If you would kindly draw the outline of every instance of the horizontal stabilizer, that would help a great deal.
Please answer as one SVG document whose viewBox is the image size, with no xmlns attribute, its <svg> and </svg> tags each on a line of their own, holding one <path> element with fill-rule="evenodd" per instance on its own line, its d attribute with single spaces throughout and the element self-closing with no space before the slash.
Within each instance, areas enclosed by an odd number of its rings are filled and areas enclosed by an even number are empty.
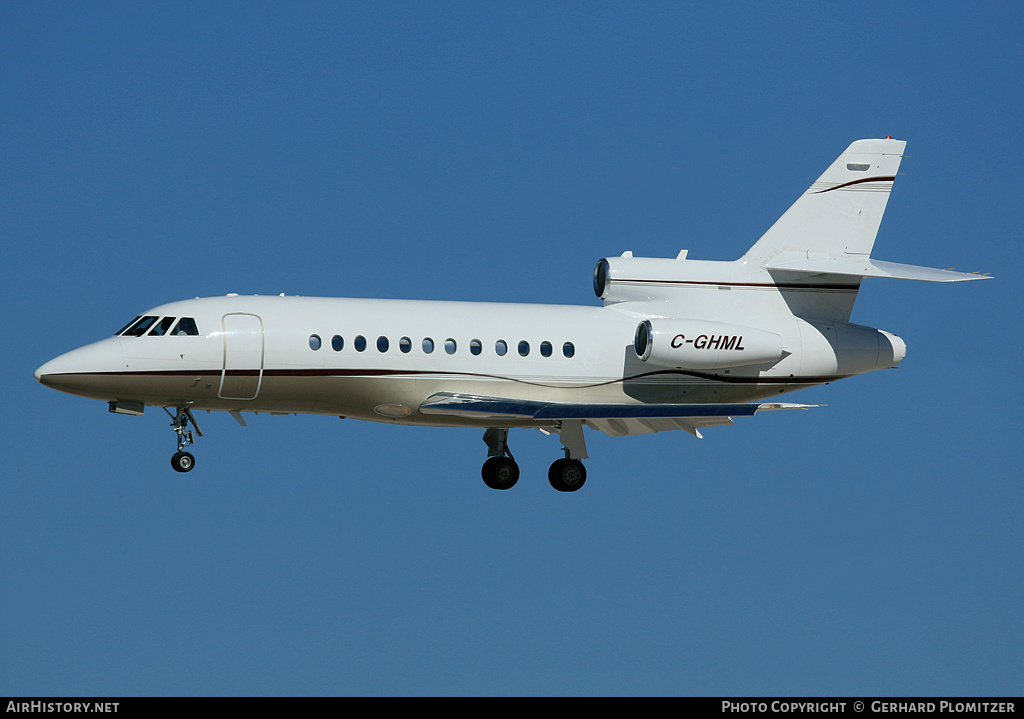
<svg viewBox="0 0 1024 719">
<path fill-rule="evenodd" d="M 767 269 L 812 274 L 825 274 L 860 277 L 876 277 L 937 282 L 956 282 L 992 278 L 988 275 L 947 270 L 876 260 L 866 256 L 847 256 L 839 258 L 807 258 L 806 254 L 794 257 L 794 253 L 783 253 L 766 264 Z"/>
</svg>

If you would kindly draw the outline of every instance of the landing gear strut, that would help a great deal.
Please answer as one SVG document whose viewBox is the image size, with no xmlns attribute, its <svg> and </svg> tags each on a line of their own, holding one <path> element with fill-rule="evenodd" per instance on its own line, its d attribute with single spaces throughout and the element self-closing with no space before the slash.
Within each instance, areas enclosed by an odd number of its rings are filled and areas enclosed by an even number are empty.
<svg viewBox="0 0 1024 719">
<path fill-rule="evenodd" d="M 187 428 L 190 422 L 198 436 L 203 436 L 190 410 L 185 406 L 178 406 L 176 415 L 172 415 L 166 407 L 164 409 L 172 419 L 172 427 L 178 435 L 177 446 L 177 452 L 171 457 L 171 465 L 177 472 L 187 472 L 193 469 L 195 461 L 191 453 L 184 451 L 185 447 L 194 443 L 193 432 Z"/>
<path fill-rule="evenodd" d="M 483 439 L 488 446 L 488 457 L 483 466 L 481 472 L 483 480 L 488 487 L 501 490 L 508 489 L 515 485 L 519 478 L 520 472 L 519 468 L 507 446 L 508 428 L 499 429 L 491 428 L 485 431 Z"/>
<path fill-rule="evenodd" d="M 554 489 L 563 492 L 574 492 L 581 488 L 586 480 L 586 470 L 581 460 L 587 458 L 586 446 L 583 431 L 583 422 L 578 420 L 564 420 L 560 423 L 559 436 L 565 452 L 565 457 L 556 461 L 550 466 L 548 474 L 549 482 Z"/>
</svg>

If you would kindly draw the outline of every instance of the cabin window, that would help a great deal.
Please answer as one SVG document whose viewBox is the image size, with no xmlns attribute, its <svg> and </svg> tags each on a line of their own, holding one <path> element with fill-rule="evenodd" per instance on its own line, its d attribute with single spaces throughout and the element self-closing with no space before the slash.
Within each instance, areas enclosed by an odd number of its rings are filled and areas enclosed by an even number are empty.
<svg viewBox="0 0 1024 719">
<path fill-rule="evenodd" d="M 498 339 L 495 344 L 495 351 L 498 356 L 503 356 L 507 353 L 508 349 L 507 343 L 504 340 Z"/>
<path fill-rule="evenodd" d="M 123 332 L 123 336 L 141 336 L 147 331 L 158 318 L 154 316 L 145 316 L 140 319 Z"/>
<path fill-rule="evenodd" d="M 322 342 L 320 336 L 316 334 L 311 334 L 308 341 L 310 349 L 315 351 L 321 349 Z"/>
<path fill-rule="evenodd" d="M 540 351 L 543 357 L 550 357 L 552 354 L 552 347 L 551 342 L 545 341 L 540 344 Z"/>
<path fill-rule="evenodd" d="M 339 335 L 332 336 L 331 346 L 334 351 L 339 352 L 343 350 L 344 346 L 344 341 L 343 337 Z"/>
<path fill-rule="evenodd" d="M 444 344 L 445 352 L 450 355 L 455 353 L 457 349 L 457 345 L 456 341 L 452 338 L 447 338 Z"/>
<path fill-rule="evenodd" d="M 522 356 L 527 356 L 530 351 L 530 346 L 529 342 L 525 340 L 521 340 L 518 344 L 518 353 Z"/>
<path fill-rule="evenodd" d="M 480 355 L 482 351 L 482 342 L 478 339 L 473 339 L 470 343 L 470 351 L 472 355 Z"/>
<path fill-rule="evenodd" d="M 385 336 L 379 336 L 377 339 L 376 345 L 379 352 L 384 353 L 388 351 L 389 347 L 389 339 Z"/>
<path fill-rule="evenodd" d="M 575 353 L 575 348 L 573 342 L 565 342 L 562 349 L 563 355 L 567 358 L 572 358 Z"/>
<path fill-rule="evenodd" d="M 366 348 L 367 344 L 365 337 L 359 334 L 354 340 L 354 345 L 355 349 L 359 352 L 363 352 Z"/>
<path fill-rule="evenodd" d="M 429 337 L 423 339 L 422 344 L 422 349 L 425 354 L 429 354 L 433 352 L 434 348 L 434 341 Z"/>
<path fill-rule="evenodd" d="M 148 334 L 152 336 L 161 336 L 167 333 L 173 324 L 176 318 L 174 317 L 163 317 L 153 328 Z"/>
<path fill-rule="evenodd" d="M 179 320 L 177 324 L 170 334 L 176 336 L 185 336 L 183 335 L 195 336 L 199 334 L 194 318 L 188 317 L 184 317 Z"/>
<path fill-rule="evenodd" d="M 399 348 L 402 353 L 408 353 L 411 351 L 412 345 L 411 339 L 408 337 L 402 337 L 399 342 Z"/>
</svg>

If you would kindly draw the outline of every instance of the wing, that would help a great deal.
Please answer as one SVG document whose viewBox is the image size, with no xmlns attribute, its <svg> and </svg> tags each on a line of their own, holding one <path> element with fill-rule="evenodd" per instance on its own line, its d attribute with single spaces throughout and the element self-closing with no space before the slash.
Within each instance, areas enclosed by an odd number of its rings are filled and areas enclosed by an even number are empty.
<svg viewBox="0 0 1024 719">
<path fill-rule="evenodd" d="M 549 421 L 553 425 L 563 420 L 581 420 L 589 426 L 612 436 L 621 436 L 682 429 L 701 439 L 700 428 L 733 424 L 732 417 L 753 415 L 759 411 L 782 409 L 805 409 L 817 406 L 782 403 L 684 404 L 604 403 L 600 404 L 551 402 L 442 392 L 432 395 L 420 405 L 420 411 L 425 414 L 454 416 L 477 419 Z"/>
</svg>

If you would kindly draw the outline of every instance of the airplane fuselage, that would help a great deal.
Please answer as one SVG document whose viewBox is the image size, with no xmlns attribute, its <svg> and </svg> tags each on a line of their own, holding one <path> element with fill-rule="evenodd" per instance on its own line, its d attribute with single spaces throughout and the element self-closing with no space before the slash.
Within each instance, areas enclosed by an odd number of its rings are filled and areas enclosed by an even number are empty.
<svg viewBox="0 0 1024 719">
<path fill-rule="evenodd" d="M 367 420 L 436 425 L 480 424 L 464 418 L 423 414 L 419 410 L 422 401 L 439 392 L 457 392 L 551 402 L 640 403 L 728 403 L 757 401 L 855 373 L 848 369 L 839 375 L 836 355 L 823 330 L 793 316 L 776 318 L 767 324 L 793 349 L 784 359 L 767 367 L 755 365 L 706 372 L 645 364 L 634 350 L 637 323 L 653 315 L 615 304 L 611 307 L 231 295 L 176 302 L 153 308 L 139 318 L 154 318 L 144 333 L 115 336 L 64 355 L 36 371 L 42 382 L 56 388 L 104 401 L 210 410 L 337 415 Z M 709 331 L 693 335 L 697 349 L 744 350 L 742 335 L 715 333 L 715 323 L 708 323 Z M 184 317 L 193 319 L 199 334 L 152 334 L 162 321 L 171 324 Z M 488 424 L 530 427 L 538 422 L 511 419 Z"/>
</svg>

